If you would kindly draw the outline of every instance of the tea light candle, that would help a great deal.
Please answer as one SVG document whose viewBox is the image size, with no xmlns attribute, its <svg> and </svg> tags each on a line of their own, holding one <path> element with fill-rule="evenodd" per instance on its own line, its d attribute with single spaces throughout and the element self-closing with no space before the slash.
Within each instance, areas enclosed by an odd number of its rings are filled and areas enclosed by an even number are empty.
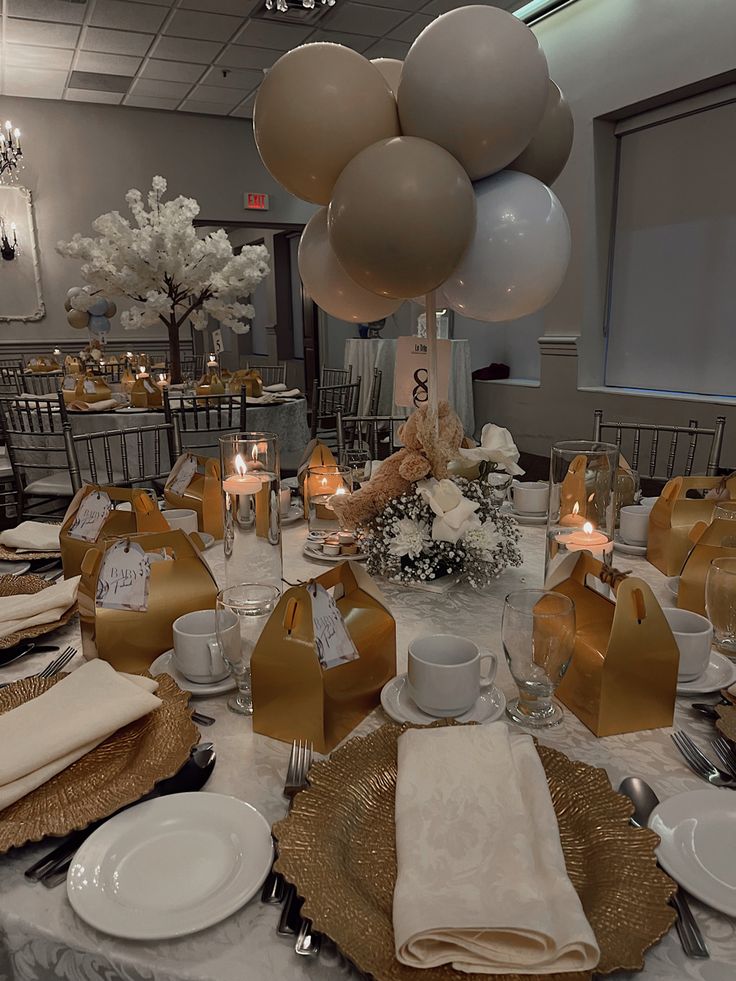
<svg viewBox="0 0 736 981">
<path fill-rule="evenodd" d="M 57 356 L 61 354 L 61 352 L 59 348 L 55 348 L 52 355 Z"/>
<path fill-rule="evenodd" d="M 218 364 L 214 353 L 210 353 L 208 362 L 207 366 L 207 370 L 210 372 L 218 370 Z"/>
<path fill-rule="evenodd" d="M 162 391 L 167 388 L 169 383 L 164 373 L 160 373 L 157 381 L 157 385 Z"/>
<path fill-rule="evenodd" d="M 261 491 L 263 483 L 260 477 L 249 471 L 248 465 L 240 454 L 237 454 L 234 461 L 234 468 L 236 473 L 224 479 L 222 486 L 224 493 L 240 494 L 256 494 Z"/>
<path fill-rule="evenodd" d="M 592 523 L 585 522 L 582 529 L 563 535 L 556 536 L 556 541 L 564 546 L 568 552 L 587 550 L 591 551 L 595 557 L 603 558 L 607 552 L 611 551 L 613 543 L 605 533 L 594 530 Z"/>
<path fill-rule="evenodd" d="M 560 517 L 560 525 L 566 527 L 576 527 L 585 526 L 586 520 L 584 516 L 579 513 L 579 505 L 576 501 L 571 512 Z"/>
</svg>

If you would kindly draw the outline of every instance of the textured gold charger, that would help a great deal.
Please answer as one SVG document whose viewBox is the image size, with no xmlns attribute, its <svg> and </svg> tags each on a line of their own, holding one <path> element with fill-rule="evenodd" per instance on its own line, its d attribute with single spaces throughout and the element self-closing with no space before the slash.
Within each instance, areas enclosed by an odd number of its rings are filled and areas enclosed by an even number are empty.
<svg viewBox="0 0 736 981">
<path fill-rule="evenodd" d="M 34 594 L 48 587 L 53 584 L 42 577 L 31 574 L 18 576 L 6 575 L 0 577 L 0 597 L 6 597 L 18 595 Z M 18 644 L 22 641 L 39 637 L 51 632 L 68 623 L 77 610 L 76 602 L 65 612 L 59 620 L 51 623 L 41 624 L 17 631 L 0 638 L 0 651 Z"/>
<path fill-rule="evenodd" d="M 153 788 L 154 784 L 175 774 L 188 759 L 191 749 L 199 740 L 199 731 L 192 721 L 188 705 L 189 693 L 182 691 L 170 677 L 164 674 L 158 677 L 159 687 L 156 693 L 163 703 L 155 711 L 119 730 L 89 753 L 37 789 L 0 812 L 0 852 L 49 836 L 60 836 L 84 827 L 139 799 Z M 0 691 L 0 715 L 41 694 L 60 680 L 63 675 L 52 679 L 23 679 Z"/>
<path fill-rule="evenodd" d="M 398 736 L 409 727 L 389 723 L 364 738 L 354 738 L 310 770 L 310 788 L 297 795 L 290 816 L 274 825 L 279 855 L 276 866 L 304 898 L 303 915 L 311 919 L 315 928 L 329 936 L 358 969 L 380 981 L 545 981 L 589 981 L 589 972 L 542 975 L 481 975 L 455 971 L 450 967 L 419 970 L 402 965 L 395 959 L 391 909 L 396 872 L 394 809 Z M 668 902 L 676 886 L 657 866 L 654 849 L 659 840 L 651 830 L 630 827 L 631 801 L 614 792 L 604 770 L 571 760 L 556 750 L 538 746 L 558 821 L 567 870 L 600 946 L 601 958 L 595 973 L 642 969 L 644 952 L 668 931 L 676 917 Z"/>
<path fill-rule="evenodd" d="M 716 728 L 727 738 L 733 742 L 736 742 L 736 705 L 730 706 L 725 706 L 717 705 L 716 710 L 719 716 L 716 722 Z"/>
<path fill-rule="evenodd" d="M 0 544 L 0 560 L 7 561 L 15 561 L 19 562 L 58 558 L 60 561 L 61 555 L 60 549 L 55 551 L 43 551 L 23 550 L 19 553 L 17 549 L 8 547 Z"/>
</svg>

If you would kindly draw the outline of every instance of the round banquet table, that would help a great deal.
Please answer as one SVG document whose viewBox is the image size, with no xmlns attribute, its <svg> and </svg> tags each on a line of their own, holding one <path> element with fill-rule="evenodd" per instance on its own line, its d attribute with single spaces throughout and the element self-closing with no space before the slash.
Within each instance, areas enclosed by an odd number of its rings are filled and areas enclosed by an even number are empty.
<svg viewBox="0 0 736 981">
<path fill-rule="evenodd" d="M 186 938 L 153 943 L 125 941 L 103 935 L 79 919 L 71 909 L 63 885 L 52 890 L 26 881 L 22 871 L 50 849 L 48 841 L 0 856 L 0 981 L 297 981 L 357 978 L 359 974 L 327 943 L 316 960 L 295 955 L 294 942 L 275 934 L 280 908 L 262 904 L 258 897 L 222 923 Z M 500 623 L 504 595 L 513 588 L 538 585 L 542 576 L 544 528 L 523 528 L 524 566 L 509 570 L 484 592 L 460 586 L 442 595 L 383 584 L 397 624 L 398 671 L 405 671 L 407 642 L 420 633 L 453 631 L 467 636 L 480 645 L 500 652 Z M 215 743 L 219 761 L 205 791 L 221 792 L 251 802 L 272 822 L 282 818 L 288 809 L 282 790 L 290 746 L 252 733 L 251 722 L 228 711 L 223 697 L 196 699 L 196 708 L 217 718 L 216 724 L 203 730 L 203 737 Z M 597 739 L 567 710 L 562 725 L 539 738 L 576 759 L 605 768 L 615 788 L 625 775 L 638 775 L 648 780 L 661 798 L 707 786 L 684 765 L 665 728 Z M 736 922 L 693 900 L 693 907 L 711 953 L 711 960 L 688 960 L 684 955 L 674 929 L 647 953 L 641 981 L 733 981 L 736 958 Z M 330 567 L 303 557 L 304 522 L 284 529 L 284 571 L 290 581 L 312 577 Z M 700 742 L 713 732 L 711 724 L 690 712 L 687 699 L 678 699 L 675 726 L 688 729 Z M 618 564 L 647 579 L 665 606 L 664 577 L 644 560 L 620 556 Z M 0 671 L 3 682 L 39 669 L 54 655 L 36 655 Z M 74 643 L 81 650 L 78 624 L 74 621 L 54 635 L 56 644 Z M 387 718 L 379 707 L 353 732 L 361 735 L 381 725 Z M 224 561 L 220 544 L 204 553 L 218 578 L 222 577 Z M 515 688 L 502 657 L 497 682 L 509 698 Z M 614 979 L 633 978 L 634 974 L 618 973 Z"/>
</svg>

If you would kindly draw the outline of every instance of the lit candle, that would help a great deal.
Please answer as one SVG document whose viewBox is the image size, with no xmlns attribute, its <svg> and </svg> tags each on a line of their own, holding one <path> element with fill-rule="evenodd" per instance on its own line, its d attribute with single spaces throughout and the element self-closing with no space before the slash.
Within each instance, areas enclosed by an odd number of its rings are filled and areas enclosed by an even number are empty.
<svg viewBox="0 0 736 981">
<path fill-rule="evenodd" d="M 565 534 L 557 535 L 556 540 L 559 544 L 564 545 L 568 552 L 587 550 L 591 551 L 596 557 L 602 558 L 612 550 L 613 544 L 611 540 L 605 533 L 595 530 L 591 522 L 585 522 L 582 529 Z"/>
<path fill-rule="evenodd" d="M 54 348 L 53 354 L 56 356 L 60 355 L 61 353 L 60 349 L 56 348 L 55 350 Z"/>
<path fill-rule="evenodd" d="M 218 364 L 214 353 L 209 353 L 209 360 L 207 366 L 207 370 L 210 372 L 218 370 Z"/>
<path fill-rule="evenodd" d="M 243 458 L 241 454 L 237 454 L 233 463 L 235 473 L 224 479 L 222 487 L 225 493 L 240 494 L 255 494 L 261 491 L 263 484 L 261 478 L 252 472 L 256 464 L 261 466 L 256 459 L 250 469 Z"/>
<path fill-rule="evenodd" d="M 168 381 L 164 373 L 160 373 L 157 381 L 157 385 L 162 391 L 168 387 Z"/>
</svg>

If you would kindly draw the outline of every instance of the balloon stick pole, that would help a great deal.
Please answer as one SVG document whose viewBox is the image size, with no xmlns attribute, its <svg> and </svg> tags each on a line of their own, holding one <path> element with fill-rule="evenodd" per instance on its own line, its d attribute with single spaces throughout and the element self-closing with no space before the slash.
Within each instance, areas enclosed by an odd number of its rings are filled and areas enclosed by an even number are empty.
<svg viewBox="0 0 736 981">
<path fill-rule="evenodd" d="M 429 370 L 428 375 L 429 397 L 429 410 L 433 418 L 436 435 L 439 431 L 438 418 L 438 366 L 437 349 L 436 294 L 432 290 L 426 296 L 425 304 L 426 318 L 426 330 L 428 345 Z"/>
</svg>

